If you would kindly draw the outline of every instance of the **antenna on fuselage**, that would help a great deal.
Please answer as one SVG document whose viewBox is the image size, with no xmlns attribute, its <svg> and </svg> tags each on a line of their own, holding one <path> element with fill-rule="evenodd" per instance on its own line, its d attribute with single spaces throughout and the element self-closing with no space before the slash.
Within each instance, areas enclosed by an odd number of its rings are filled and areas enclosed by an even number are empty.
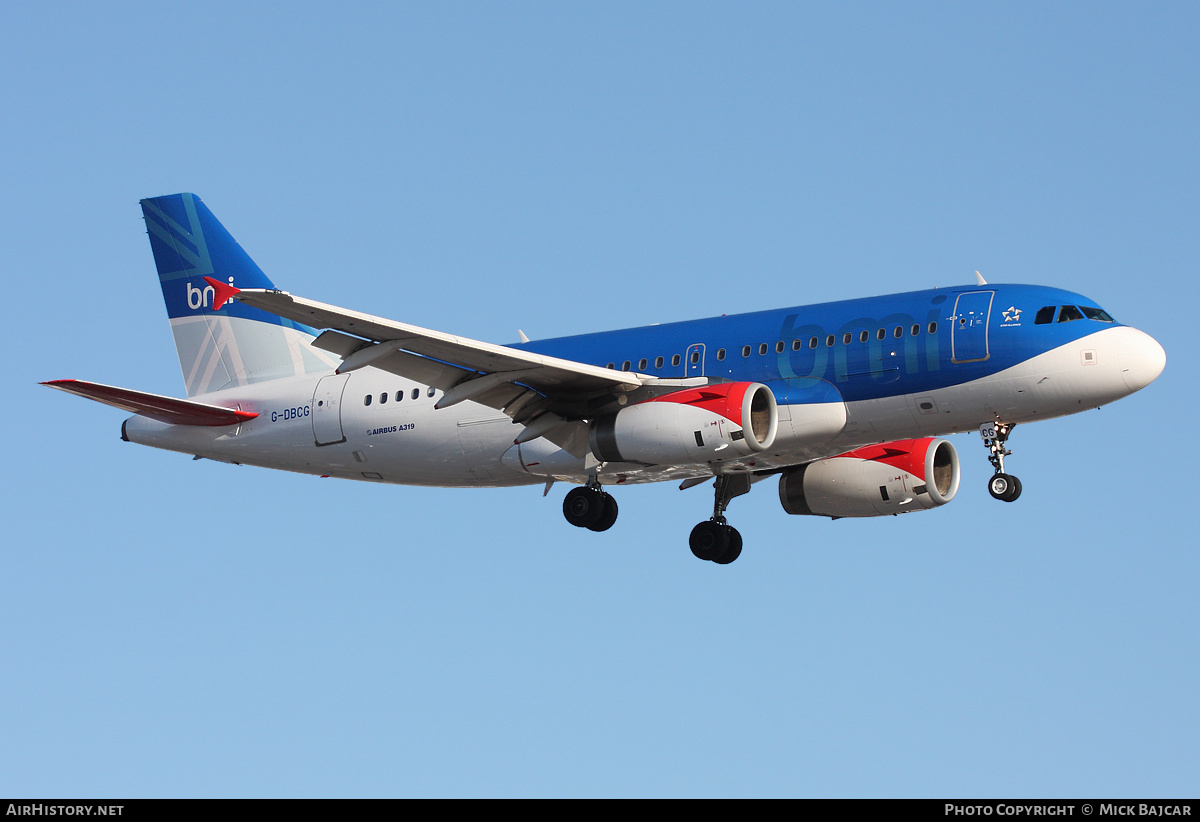
<svg viewBox="0 0 1200 822">
<path fill-rule="evenodd" d="M 519 338 L 521 343 L 526 343 L 530 342 L 530 341 L 526 334 L 520 329 L 518 329 Z"/>
<path fill-rule="evenodd" d="M 987 282 L 980 272 L 978 270 L 975 272 L 977 280 L 977 285 L 982 286 L 987 285 Z"/>
</svg>

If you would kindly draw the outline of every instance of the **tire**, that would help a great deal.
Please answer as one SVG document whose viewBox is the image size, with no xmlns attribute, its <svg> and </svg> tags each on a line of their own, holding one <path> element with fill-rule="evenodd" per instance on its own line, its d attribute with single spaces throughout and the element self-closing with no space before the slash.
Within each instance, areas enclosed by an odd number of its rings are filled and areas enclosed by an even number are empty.
<svg viewBox="0 0 1200 822">
<path fill-rule="evenodd" d="M 722 524 L 709 520 L 697 524 L 693 529 L 689 537 L 689 545 L 693 554 L 700 560 L 715 560 L 723 555 L 729 547 L 729 529 Z"/>
<path fill-rule="evenodd" d="M 571 490 L 566 496 L 563 505 L 563 513 L 568 522 L 577 527 L 589 528 L 599 522 L 605 512 L 604 493 L 593 488 L 587 487 L 579 487 Z"/>
<path fill-rule="evenodd" d="M 726 526 L 728 533 L 728 548 L 717 558 L 713 560 L 715 563 L 725 565 L 733 562 L 739 557 L 742 550 L 743 542 L 740 533 L 734 528 L 730 526 Z"/>
<path fill-rule="evenodd" d="M 996 499 L 1007 502 L 1013 502 L 1021 495 L 1022 487 L 1019 479 L 1015 476 L 1004 474 L 996 474 L 989 480 L 988 491 Z"/>
<path fill-rule="evenodd" d="M 615 522 L 618 516 L 618 506 L 616 500 L 610 494 L 604 493 L 602 495 L 604 503 L 602 514 L 597 522 L 586 527 L 595 532 L 602 532 L 608 530 Z"/>
</svg>

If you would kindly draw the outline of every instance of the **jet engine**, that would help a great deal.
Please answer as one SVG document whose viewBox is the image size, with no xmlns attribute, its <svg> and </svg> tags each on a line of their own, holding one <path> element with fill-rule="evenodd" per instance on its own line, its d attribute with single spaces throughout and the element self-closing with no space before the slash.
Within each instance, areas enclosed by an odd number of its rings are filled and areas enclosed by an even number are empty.
<svg viewBox="0 0 1200 822">
<path fill-rule="evenodd" d="M 872 517 L 933 508 L 949 502 L 956 494 L 960 480 L 959 460 L 952 443 L 942 438 L 924 438 L 873 445 L 797 467 L 780 475 L 779 491 L 781 504 L 788 514 L 839 517 Z"/>
<path fill-rule="evenodd" d="M 687 464 L 744 457 L 770 448 L 774 442 L 778 426 L 778 411 L 772 391 L 761 383 L 740 382 L 709 385 L 677 391 L 624 408 L 614 415 L 595 420 L 589 427 L 589 443 L 592 453 L 601 461 L 655 464 Z"/>
</svg>

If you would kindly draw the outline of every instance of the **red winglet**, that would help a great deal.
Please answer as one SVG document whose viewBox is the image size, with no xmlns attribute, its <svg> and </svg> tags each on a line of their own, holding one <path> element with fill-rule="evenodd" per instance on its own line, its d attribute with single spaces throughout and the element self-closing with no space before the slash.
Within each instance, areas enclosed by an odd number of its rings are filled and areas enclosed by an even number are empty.
<svg viewBox="0 0 1200 822">
<path fill-rule="evenodd" d="M 206 276 L 203 279 L 214 288 L 214 299 L 213 310 L 219 310 L 225 303 L 233 298 L 236 294 L 241 293 L 239 289 L 228 283 L 224 283 L 214 278 Z"/>
</svg>

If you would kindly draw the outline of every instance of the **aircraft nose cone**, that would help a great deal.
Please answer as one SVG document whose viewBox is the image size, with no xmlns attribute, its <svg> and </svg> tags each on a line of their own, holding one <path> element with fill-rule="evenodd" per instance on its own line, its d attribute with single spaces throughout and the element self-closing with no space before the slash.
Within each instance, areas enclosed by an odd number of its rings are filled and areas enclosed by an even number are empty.
<svg viewBox="0 0 1200 822">
<path fill-rule="evenodd" d="M 1159 376 L 1165 367 L 1166 359 L 1165 351 L 1155 339 L 1141 331 L 1131 328 L 1125 328 L 1119 343 L 1118 352 L 1122 376 L 1126 385 L 1131 392 L 1137 391 L 1149 384 Z"/>
</svg>

